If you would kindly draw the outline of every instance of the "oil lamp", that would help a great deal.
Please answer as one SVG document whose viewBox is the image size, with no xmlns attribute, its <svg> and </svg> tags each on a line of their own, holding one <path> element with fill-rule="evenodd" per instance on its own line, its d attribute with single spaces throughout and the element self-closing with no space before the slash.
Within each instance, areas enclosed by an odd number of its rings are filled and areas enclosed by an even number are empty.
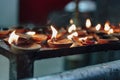
<svg viewBox="0 0 120 80">
<path fill-rule="evenodd" d="M 72 41 L 66 38 L 61 39 L 57 39 L 57 37 L 58 31 L 52 26 L 51 25 L 52 33 L 51 39 L 50 39 L 47 41 L 49 46 L 53 48 L 59 48 L 70 47 L 70 46 L 72 43 Z"/>
<path fill-rule="evenodd" d="M 10 43 L 10 48 L 13 53 L 25 53 L 38 51 L 41 47 L 39 44 L 34 43 L 30 40 L 21 36 L 17 35 L 14 30 L 10 35 L 8 41 L 9 45 Z"/>
<path fill-rule="evenodd" d="M 29 31 L 25 33 L 30 36 L 31 36 L 31 39 L 37 43 L 42 44 L 43 41 L 44 43 L 47 39 L 47 35 L 43 34 L 39 34 L 34 31 Z"/>
</svg>

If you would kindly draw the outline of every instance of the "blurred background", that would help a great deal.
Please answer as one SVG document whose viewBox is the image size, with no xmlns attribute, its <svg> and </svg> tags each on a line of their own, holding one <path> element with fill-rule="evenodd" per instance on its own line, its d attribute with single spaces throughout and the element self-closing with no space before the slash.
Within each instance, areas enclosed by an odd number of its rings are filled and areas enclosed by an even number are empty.
<svg viewBox="0 0 120 80">
<path fill-rule="evenodd" d="M 120 20 L 120 8 L 119 3 L 120 5 L 120 0 L 75 0 L 0 0 L 0 27 L 11 27 L 14 25 L 28 24 L 32 24 L 42 26 L 53 24 L 59 27 L 69 25 L 69 20 L 71 19 L 75 20 L 77 25 L 84 25 L 86 18 L 90 18 L 93 24 L 101 23 L 105 23 L 108 19 L 112 24 L 119 24 Z M 109 51 L 105 52 L 98 52 L 90 54 L 88 54 L 82 55 L 84 54 L 79 55 L 64 57 L 58 58 L 48 59 L 37 61 L 35 61 L 34 66 L 34 77 L 38 77 L 51 74 L 51 73 L 62 72 L 66 70 L 74 69 L 80 67 L 82 67 L 95 64 L 106 62 L 118 59 L 120 59 L 120 56 L 119 51 Z M 8 80 L 9 78 L 9 60 L 1 55 L 0 58 L 0 80 Z"/>
</svg>

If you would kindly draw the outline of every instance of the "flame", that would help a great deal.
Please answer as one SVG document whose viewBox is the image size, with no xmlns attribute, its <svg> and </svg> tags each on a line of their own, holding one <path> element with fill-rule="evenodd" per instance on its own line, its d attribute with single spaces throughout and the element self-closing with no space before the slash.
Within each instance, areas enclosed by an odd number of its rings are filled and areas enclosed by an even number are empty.
<svg viewBox="0 0 120 80">
<path fill-rule="evenodd" d="M 19 36 L 15 34 L 15 31 L 13 31 L 10 35 L 8 41 L 9 44 L 12 44 L 14 41 L 16 45 L 19 37 Z"/>
<path fill-rule="evenodd" d="M 32 31 L 28 31 L 30 32 L 26 32 L 26 34 L 32 36 L 36 34 L 36 32 Z"/>
<path fill-rule="evenodd" d="M 66 37 L 71 40 L 72 40 L 72 39 L 75 35 L 77 38 L 78 34 L 77 32 L 74 32 Z"/>
<path fill-rule="evenodd" d="M 108 22 L 106 23 L 105 24 L 104 30 L 106 31 L 109 31 L 110 29 L 109 23 Z"/>
<path fill-rule="evenodd" d="M 79 38 L 80 41 L 84 41 L 87 40 L 87 37 L 83 37 Z"/>
<path fill-rule="evenodd" d="M 89 28 L 91 27 L 91 23 L 90 19 L 87 19 L 86 22 L 86 27 Z"/>
<path fill-rule="evenodd" d="M 71 33 L 71 32 L 76 30 L 76 26 L 77 25 L 73 24 L 68 28 L 68 32 Z"/>
<path fill-rule="evenodd" d="M 56 38 L 58 32 L 57 31 L 53 26 L 51 26 L 52 32 L 52 37 L 50 38 L 53 38 L 51 39 Z"/>
<path fill-rule="evenodd" d="M 108 34 L 110 34 L 114 33 L 114 30 L 112 29 L 111 28 L 108 32 Z"/>
<path fill-rule="evenodd" d="M 98 32 L 101 28 L 101 24 L 97 24 L 95 28 Z"/>
<path fill-rule="evenodd" d="M 70 19 L 70 24 L 73 24 L 74 23 L 73 19 Z"/>
</svg>

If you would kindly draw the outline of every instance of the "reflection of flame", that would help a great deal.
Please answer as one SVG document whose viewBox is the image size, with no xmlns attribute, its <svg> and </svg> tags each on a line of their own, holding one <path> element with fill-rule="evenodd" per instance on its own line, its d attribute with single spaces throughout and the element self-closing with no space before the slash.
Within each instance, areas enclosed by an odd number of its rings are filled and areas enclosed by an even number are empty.
<svg viewBox="0 0 120 80">
<path fill-rule="evenodd" d="M 101 24 L 97 24 L 95 28 L 98 32 L 101 28 Z"/>
<path fill-rule="evenodd" d="M 32 36 L 36 34 L 36 32 L 32 31 L 28 31 L 30 32 L 26 32 L 26 34 Z"/>
<path fill-rule="evenodd" d="M 90 19 L 87 19 L 86 22 L 86 27 L 89 28 L 91 27 L 91 23 Z"/>
<path fill-rule="evenodd" d="M 109 23 L 108 22 L 106 23 L 105 24 L 104 30 L 106 31 L 109 31 L 110 29 Z"/>
<path fill-rule="evenodd" d="M 70 20 L 70 24 L 73 24 L 74 22 L 71 18 Z"/>
<path fill-rule="evenodd" d="M 52 37 L 50 38 L 53 38 L 51 39 L 56 38 L 58 32 L 57 31 L 53 26 L 51 26 L 52 32 Z"/>
<path fill-rule="evenodd" d="M 111 28 L 108 32 L 108 34 L 110 34 L 114 33 L 114 30 L 112 29 Z"/>
<path fill-rule="evenodd" d="M 14 41 L 16 45 L 19 37 L 19 36 L 15 34 L 15 31 L 13 31 L 10 35 L 10 36 L 8 40 L 9 44 L 13 43 Z"/>
<path fill-rule="evenodd" d="M 75 35 L 77 38 L 78 34 L 79 33 L 75 32 L 71 34 L 66 37 L 71 40 L 72 40 L 72 39 Z"/>
<path fill-rule="evenodd" d="M 68 28 L 68 32 L 71 33 L 71 32 L 76 30 L 76 26 L 77 25 L 73 24 Z"/>
<path fill-rule="evenodd" d="M 87 37 L 83 37 L 79 38 L 80 41 L 84 41 L 87 40 Z"/>
</svg>

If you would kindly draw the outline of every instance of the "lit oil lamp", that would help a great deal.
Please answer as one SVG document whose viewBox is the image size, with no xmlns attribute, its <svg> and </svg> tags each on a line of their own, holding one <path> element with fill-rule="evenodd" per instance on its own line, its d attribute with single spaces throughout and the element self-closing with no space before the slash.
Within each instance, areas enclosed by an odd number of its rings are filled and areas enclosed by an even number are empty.
<svg viewBox="0 0 120 80">
<path fill-rule="evenodd" d="M 68 33 L 70 34 L 74 32 L 77 32 L 78 34 L 78 36 L 84 36 L 88 33 L 87 32 L 86 30 L 82 30 L 80 27 L 76 27 L 75 23 L 74 25 L 73 23 L 68 29 Z M 72 23 L 72 20 L 69 22 Z"/>
<path fill-rule="evenodd" d="M 72 41 L 66 38 L 62 39 L 57 39 L 57 37 L 58 31 L 52 26 L 51 25 L 52 33 L 51 39 L 48 40 L 48 45 L 53 48 L 63 48 L 70 47 L 71 44 L 72 46 Z"/>
<path fill-rule="evenodd" d="M 96 37 L 98 38 L 96 38 L 99 44 L 103 44 L 111 42 L 114 42 L 115 40 L 115 42 L 120 40 L 116 37 L 110 34 L 113 34 L 113 29 L 110 29 L 107 34 L 100 36 L 100 35 Z"/>
<path fill-rule="evenodd" d="M 111 30 L 110 23 L 106 22 L 103 28 L 99 23 L 96 27 L 95 26 L 96 32 L 95 32 L 98 36 L 102 36 L 110 34 Z"/>
<path fill-rule="evenodd" d="M 115 33 L 114 32 L 114 31 L 111 27 L 109 22 L 106 22 L 104 26 L 104 29 L 103 30 L 99 30 L 99 33 L 95 33 L 97 34 L 96 37 L 97 40 L 99 44 L 103 44 L 111 42 L 118 41 L 119 39 L 111 34 Z"/>
<path fill-rule="evenodd" d="M 120 40 L 116 37 L 112 37 L 108 36 L 110 37 L 106 37 L 98 39 L 98 43 L 101 44 L 105 44 L 106 43 L 119 41 Z"/>
<path fill-rule="evenodd" d="M 73 43 L 70 47 L 75 47 L 83 45 L 78 41 L 78 33 L 76 32 L 74 32 L 72 33 L 66 37 L 70 40 L 74 42 Z"/>
<path fill-rule="evenodd" d="M 120 33 L 118 33 L 114 32 L 114 29 L 110 29 L 108 32 L 108 35 L 115 37 L 117 37 L 120 41 Z"/>
<path fill-rule="evenodd" d="M 38 51 L 41 47 L 39 44 L 34 43 L 30 40 L 27 39 L 23 37 L 19 37 L 21 36 L 15 34 L 15 31 L 13 31 L 10 35 L 8 41 L 8 42 L 10 45 L 11 51 L 15 53 L 25 53 Z"/>
<path fill-rule="evenodd" d="M 75 40 L 73 41 L 76 41 L 79 46 L 90 45 L 96 44 L 96 41 L 93 36 L 87 35 L 89 36 L 82 37 L 78 37 L 80 38 L 76 37 L 72 38 Z"/>
</svg>

